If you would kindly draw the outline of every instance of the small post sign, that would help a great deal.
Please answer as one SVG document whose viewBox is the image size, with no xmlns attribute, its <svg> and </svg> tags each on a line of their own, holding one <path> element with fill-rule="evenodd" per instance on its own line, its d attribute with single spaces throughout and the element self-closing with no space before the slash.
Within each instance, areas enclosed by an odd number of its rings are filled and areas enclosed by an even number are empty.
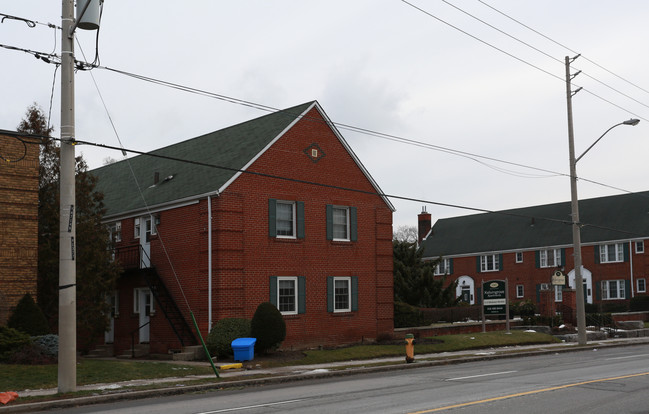
<svg viewBox="0 0 649 414">
<path fill-rule="evenodd" d="M 484 333 L 486 330 L 486 322 L 485 315 L 505 315 L 506 323 L 506 330 L 508 334 L 510 330 L 509 325 L 509 301 L 507 280 L 491 280 L 493 281 L 482 282 L 482 294 L 483 304 L 482 309 L 483 331 Z"/>
<path fill-rule="evenodd" d="M 506 308 L 506 283 L 502 280 L 497 280 L 493 281 L 489 281 L 483 284 L 483 298 L 484 312 L 486 315 L 505 314 Z"/>
</svg>

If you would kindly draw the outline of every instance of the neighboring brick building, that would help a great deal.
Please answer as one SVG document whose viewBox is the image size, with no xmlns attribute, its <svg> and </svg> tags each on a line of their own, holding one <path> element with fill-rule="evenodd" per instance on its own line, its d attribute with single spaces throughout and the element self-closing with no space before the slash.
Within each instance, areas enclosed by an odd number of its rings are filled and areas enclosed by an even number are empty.
<svg viewBox="0 0 649 414">
<path fill-rule="evenodd" d="M 97 190 L 105 194 L 106 220 L 116 241 L 116 256 L 126 269 L 115 296 L 114 329 L 107 334 L 106 342 L 113 342 L 117 352 L 131 347 L 131 332 L 136 332 L 135 343 L 149 343 L 151 353 L 167 352 L 193 342 L 190 309 L 204 337 L 216 321 L 226 317 L 251 318 L 259 302 L 271 301 L 282 311 L 288 329 L 283 348 L 337 345 L 375 339 L 393 333 L 392 220 L 393 208 L 317 102 L 310 102 L 186 141 L 91 171 L 99 178 Z M 185 162 L 151 155 L 189 160 Z"/>
<path fill-rule="evenodd" d="M 5 324 L 13 308 L 24 294 L 29 293 L 36 301 L 37 291 L 38 221 L 39 145 L 25 144 L 12 133 L 8 131 L 0 131 L 0 326 Z"/>
<path fill-rule="evenodd" d="M 508 278 L 509 283 L 509 296 L 511 301 L 529 299 L 538 304 L 547 300 L 547 290 L 553 291 L 555 304 L 564 302 L 562 294 L 565 287 L 551 285 L 551 277 L 557 270 L 565 272 L 570 287 L 574 288 L 574 268 L 570 203 L 566 202 L 437 220 L 430 230 L 430 214 L 423 212 L 419 217 L 421 231 L 427 236 L 421 243 L 425 260 L 443 258 L 435 273 L 451 275 L 448 282 L 458 280 L 457 296 L 462 296 L 467 303 L 480 303 L 480 281 Z M 587 302 L 598 305 L 613 304 L 627 304 L 631 297 L 647 294 L 647 281 L 649 277 L 649 251 L 645 250 L 645 240 L 649 239 L 649 192 L 636 193 L 582 200 L 578 203 L 580 209 L 584 290 Z"/>
</svg>

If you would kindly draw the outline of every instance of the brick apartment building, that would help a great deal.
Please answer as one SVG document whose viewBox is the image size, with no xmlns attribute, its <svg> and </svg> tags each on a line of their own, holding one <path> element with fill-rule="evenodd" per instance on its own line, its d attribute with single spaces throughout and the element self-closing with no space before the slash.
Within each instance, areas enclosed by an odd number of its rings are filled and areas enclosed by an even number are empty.
<svg viewBox="0 0 649 414">
<path fill-rule="evenodd" d="M 4 325 L 20 298 L 28 292 L 36 301 L 37 287 L 38 221 L 39 146 L 25 143 L 16 137 L 16 133 L 0 131 L 0 300 L 0 325 Z"/>
<path fill-rule="evenodd" d="M 114 345 L 116 354 L 131 347 L 132 336 L 136 343 L 148 343 L 150 353 L 165 353 L 195 342 L 196 336 L 191 321 L 192 312 L 204 338 L 215 322 L 225 317 L 251 318 L 260 302 L 273 302 L 283 314 L 288 329 L 284 348 L 343 344 L 375 339 L 393 332 L 392 231 L 393 207 L 317 102 L 309 102 L 94 170 L 98 180 L 97 190 L 105 194 L 106 219 L 116 246 L 116 258 L 125 267 L 113 299 L 112 329 L 104 339 Z"/>
<path fill-rule="evenodd" d="M 480 303 L 480 287 L 483 280 L 507 279 L 509 283 L 509 296 L 511 301 L 530 300 L 539 305 L 548 292 L 558 306 L 563 300 L 564 289 L 575 288 L 570 202 L 566 202 L 436 220 L 431 230 L 431 215 L 423 211 L 419 216 L 419 232 L 425 260 L 443 258 L 434 272 L 439 275 L 449 275 L 448 282 L 458 280 L 457 295 L 470 304 Z M 583 287 L 587 303 L 606 308 L 607 303 L 625 305 L 633 297 L 647 294 L 647 281 L 649 277 L 649 253 L 645 248 L 645 240 L 649 239 L 649 191 L 583 200 L 579 202 L 581 224 Z M 557 270 L 567 275 L 566 286 L 552 286 L 551 277 Z"/>
</svg>

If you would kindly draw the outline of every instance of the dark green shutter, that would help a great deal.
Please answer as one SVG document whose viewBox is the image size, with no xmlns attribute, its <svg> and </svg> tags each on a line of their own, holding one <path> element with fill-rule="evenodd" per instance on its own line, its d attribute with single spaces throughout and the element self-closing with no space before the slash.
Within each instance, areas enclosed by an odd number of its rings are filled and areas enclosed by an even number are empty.
<svg viewBox="0 0 649 414">
<path fill-rule="evenodd" d="M 351 279 L 351 311 L 358 311 L 358 277 L 356 276 L 352 276 Z"/>
<path fill-rule="evenodd" d="M 538 251 L 535 251 L 535 266 L 536 268 L 540 268 L 540 251 L 536 250 Z"/>
<path fill-rule="evenodd" d="M 597 282 L 599 283 L 595 283 L 595 286 L 596 300 L 600 301 L 602 297 L 601 288 L 601 283 L 603 282 Z"/>
<path fill-rule="evenodd" d="M 453 274 L 453 258 L 449 258 L 448 261 L 449 265 L 448 272 L 449 276 L 451 274 Z"/>
<path fill-rule="evenodd" d="M 328 275 L 327 280 L 327 312 L 333 312 L 334 310 L 334 277 Z"/>
<path fill-rule="evenodd" d="M 631 298 L 631 285 L 630 281 L 624 280 L 623 279 L 623 283 L 625 284 L 625 299 L 627 299 L 627 300 Z"/>
<path fill-rule="evenodd" d="M 269 199 L 269 215 L 268 213 L 269 235 L 271 237 L 275 237 L 277 236 L 276 225 L 276 199 Z"/>
<path fill-rule="evenodd" d="M 333 205 L 326 205 L 326 236 L 327 240 L 333 240 Z"/>
<path fill-rule="evenodd" d="M 479 273 L 481 273 L 481 256 L 477 256 L 476 259 L 476 271 Z"/>
<path fill-rule="evenodd" d="M 296 204 L 296 216 L 297 238 L 301 239 L 305 238 L 305 234 L 304 211 L 304 202 L 297 201 Z"/>
<path fill-rule="evenodd" d="M 540 304 L 541 297 L 540 296 L 541 285 L 539 284 L 537 284 L 536 287 L 536 300 L 537 304 Z"/>
<path fill-rule="evenodd" d="M 595 263 L 598 264 L 600 263 L 600 247 L 599 245 L 595 245 L 594 247 L 595 259 Z"/>
<path fill-rule="evenodd" d="M 561 250 L 561 259 L 560 263 L 562 267 L 564 267 L 566 263 L 566 250 L 567 249 L 563 248 Z"/>
<path fill-rule="evenodd" d="M 624 262 L 628 262 L 630 260 L 629 256 L 630 256 L 629 244 L 628 243 L 624 243 L 623 246 L 623 257 Z"/>
<path fill-rule="evenodd" d="M 502 271 L 503 269 L 503 254 L 499 254 L 499 270 Z"/>
<path fill-rule="evenodd" d="M 298 276 L 297 280 L 298 286 L 298 314 L 302 314 L 306 312 L 306 278 L 303 276 Z"/>
<path fill-rule="evenodd" d="M 355 207 L 351 207 L 349 208 L 350 216 L 350 237 L 351 241 L 357 241 L 357 208 Z"/>
<path fill-rule="evenodd" d="M 271 276 L 270 279 L 270 287 L 269 302 L 276 306 L 277 308 L 277 277 L 275 276 Z"/>
</svg>

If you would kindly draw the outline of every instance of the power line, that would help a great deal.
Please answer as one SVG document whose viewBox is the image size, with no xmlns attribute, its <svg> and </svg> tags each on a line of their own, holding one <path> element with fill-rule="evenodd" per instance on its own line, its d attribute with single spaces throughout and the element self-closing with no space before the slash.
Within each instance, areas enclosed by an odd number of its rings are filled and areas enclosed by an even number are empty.
<svg viewBox="0 0 649 414">
<path fill-rule="evenodd" d="M 513 217 L 548 221 L 572 226 L 572 221 L 540 216 L 532 216 L 506 211 L 498 211 L 482 208 L 448 203 L 379 192 L 321 183 L 265 173 L 251 171 L 181 158 L 124 148 L 82 140 L 75 140 L 74 145 L 86 145 L 113 150 L 126 151 L 134 154 L 178 162 L 191 164 L 197 166 L 224 170 L 232 172 L 285 181 L 293 183 L 308 185 L 383 197 L 388 198 L 434 205 L 478 212 L 502 215 Z M 61 138 L 50 137 L 30 134 L 17 133 L 13 131 L 0 130 L 0 134 L 18 137 L 21 137 L 24 143 L 42 145 L 41 138 L 49 138 L 61 142 Z M 584 227 L 590 227 L 613 231 L 632 236 L 646 236 L 642 234 L 620 229 L 616 229 L 589 223 L 578 223 Z M 30 141 L 24 138 L 37 138 L 39 141 Z M 640 196 L 644 194 L 631 193 Z"/>
</svg>

